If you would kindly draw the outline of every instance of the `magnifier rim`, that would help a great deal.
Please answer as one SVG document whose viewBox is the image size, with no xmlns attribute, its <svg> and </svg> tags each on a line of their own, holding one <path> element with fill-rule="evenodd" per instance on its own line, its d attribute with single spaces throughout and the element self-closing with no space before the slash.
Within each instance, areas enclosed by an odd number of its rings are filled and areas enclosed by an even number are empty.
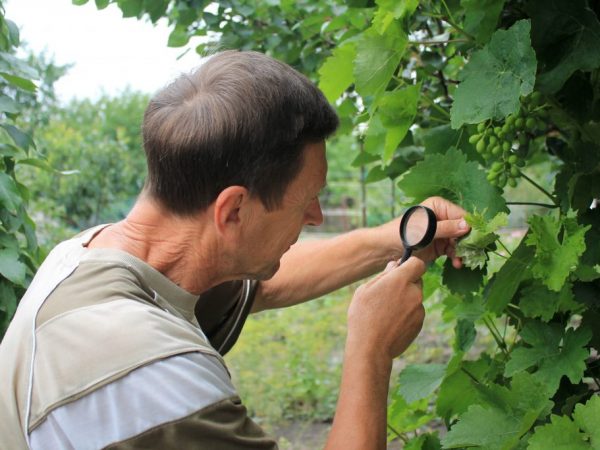
<svg viewBox="0 0 600 450">
<path fill-rule="evenodd" d="M 414 205 L 405 212 L 401 220 L 399 229 L 400 237 L 405 249 L 409 248 L 412 250 L 417 250 L 425 247 L 431 243 L 435 235 L 437 228 L 437 219 L 434 212 L 429 208 L 423 205 Z M 408 223 L 409 218 L 419 209 L 424 209 L 428 217 L 428 222 L 425 234 L 422 239 L 415 244 L 411 245 L 407 242 L 404 236 L 405 235 L 404 231 Z"/>
</svg>

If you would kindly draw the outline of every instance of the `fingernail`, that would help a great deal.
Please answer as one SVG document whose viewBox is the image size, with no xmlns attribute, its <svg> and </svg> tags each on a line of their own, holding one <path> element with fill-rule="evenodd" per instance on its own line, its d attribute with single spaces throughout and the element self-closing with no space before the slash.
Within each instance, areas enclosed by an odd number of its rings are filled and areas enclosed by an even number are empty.
<svg viewBox="0 0 600 450">
<path fill-rule="evenodd" d="M 468 226 L 467 222 L 464 219 L 459 222 L 458 227 L 461 230 L 465 230 L 469 227 Z"/>
</svg>

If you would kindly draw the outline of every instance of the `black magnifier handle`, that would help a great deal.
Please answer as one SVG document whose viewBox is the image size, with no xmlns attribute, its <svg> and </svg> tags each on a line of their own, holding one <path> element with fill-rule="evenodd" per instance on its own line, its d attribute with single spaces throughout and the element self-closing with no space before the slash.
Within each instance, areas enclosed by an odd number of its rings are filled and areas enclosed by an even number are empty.
<svg viewBox="0 0 600 450">
<path fill-rule="evenodd" d="M 406 248 L 404 252 L 402 257 L 399 262 L 399 265 L 403 264 L 405 261 L 409 259 L 412 254 L 412 248 Z"/>
</svg>

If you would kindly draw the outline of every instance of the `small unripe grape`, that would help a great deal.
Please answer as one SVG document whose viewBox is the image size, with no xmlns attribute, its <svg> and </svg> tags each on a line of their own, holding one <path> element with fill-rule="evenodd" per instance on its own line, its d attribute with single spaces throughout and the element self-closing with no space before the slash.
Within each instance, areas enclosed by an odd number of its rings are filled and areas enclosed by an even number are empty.
<svg viewBox="0 0 600 450">
<path fill-rule="evenodd" d="M 505 123 L 505 125 L 511 126 L 515 123 L 515 119 L 516 119 L 514 115 L 510 115 L 506 118 Z"/>
<path fill-rule="evenodd" d="M 501 153 L 502 150 L 500 145 L 497 145 L 493 147 L 491 152 L 493 155 L 497 155 Z"/>
<path fill-rule="evenodd" d="M 502 130 L 501 127 L 498 126 L 494 128 L 494 132 L 497 136 Z"/>
<path fill-rule="evenodd" d="M 528 117 L 525 123 L 526 128 L 530 130 L 534 130 L 536 127 L 536 119 L 532 117 Z"/>
<path fill-rule="evenodd" d="M 523 134 L 520 134 L 518 138 L 519 144 L 523 146 L 528 144 L 528 140 L 529 141 L 527 136 Z"/>
<path fill-rule="evenodd" d="M 492 164 L 491 169 L 491 170 L 497 172 L 501 170 L 504 166 L 504 164 L 500 161 L 496 161 Z"/>
<path fill-rule="evenodd" d="M 479 134 L 474 134 L 469 137 L 468 142 L 471 144 L 475 144 L 481 139 L 481 135 Z"/>
<path fill-rule="evenodd" d="M 513 177 L 509 177 L 508 180 L 508 185 L 514 188 L 517 184 L 517 180 Z"/>
<path fill-rule="evenodd" d="M 497 172 L 490 172 L 486 177 L 487 180 L 491 182 L 497 178 L 498 174 Z"/>
<path fill-rule="evenodd" d="M 502 147 L 503 151 L 510 151 L 511 147 L 511 143 L 507 141 L 505 141 L 502 143 Z"/>
<path fill-rule="evenodd" d="M 519 176 L 520 173 L 518 167 L 514 166 L 513 165 L 510 169 L 510 174 L 512 177 L 516 177 Z"/>
<path fill-rule="evenodd" d="M 498 142 L 498 138 L 496 136 L 492 135 L 491 137 L 490 135 L 489 142 L 490 144 L 494 145 Z"/>
<path fill-rule="evenodd" d="M 538 106 L 541 104 L 542 98 L 542 94 L 538 91 L 536 91 L 532 93 L 530 98 L 532 105 L 537 106 Z"/>
<path fill-rule="evenodd" d="M 504 187 L 505 186 L 507 182 L 507 178 L 506 174 L 503 173 L 498 176 L 498 184 L 500 187 Z"/>
<path fill-rule="evenodd" d="M 525 123 L 524 119 L 521 117 L 520 117 L 515 120 L 515 127 L 519 129 L 522 129 Z"/>
<path fill-rule="evenodd" d="M 482 153 L 484 151 L 485 147 L 485 141 L 483 138 L 479 140 L 476 145 L 476 150 L 480 153 Z"/>
<path fill-rule="evenodd" d="M 484 131 L 486 127 L 486 126 L 485 122 L 480 122 L 477 127 L 477 131 L 480 133 Z"/>
<path fill-rule="evenodd" d="M 517 155 L 513 155 L 515 154 L 509 156 L 508 161 L 510 164 L 514 164 L 516 163 L 518 159 Z"/>
<path fill-rule="evenodd" d="M 525 161 L 522 159 L 518 159 L 516 163 L 517 166 L 520 167 L 524 167 L 525 165 Z"/>
</svg>

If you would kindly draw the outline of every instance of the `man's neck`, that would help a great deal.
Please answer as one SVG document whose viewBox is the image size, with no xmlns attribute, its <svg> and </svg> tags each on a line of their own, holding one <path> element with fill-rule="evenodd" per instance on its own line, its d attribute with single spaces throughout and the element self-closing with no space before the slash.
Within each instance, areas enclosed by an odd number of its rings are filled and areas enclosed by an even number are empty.
<svg viewBox="0 0 600 450">
<path fill-rule="evenodd" d="M 172 281 L 190 293 L 199 294 L 213 286 L 225 281 L 219 274 L 219 250 L 210 222 L 206 211 L 193 218 L 176 216 L 155 203 L 142 197 L 124 220 L 104 229 L 88 243 L 88 248 L 112 248 L 127 252 L 148 264 L 166 276 Z"/>
</svg>

